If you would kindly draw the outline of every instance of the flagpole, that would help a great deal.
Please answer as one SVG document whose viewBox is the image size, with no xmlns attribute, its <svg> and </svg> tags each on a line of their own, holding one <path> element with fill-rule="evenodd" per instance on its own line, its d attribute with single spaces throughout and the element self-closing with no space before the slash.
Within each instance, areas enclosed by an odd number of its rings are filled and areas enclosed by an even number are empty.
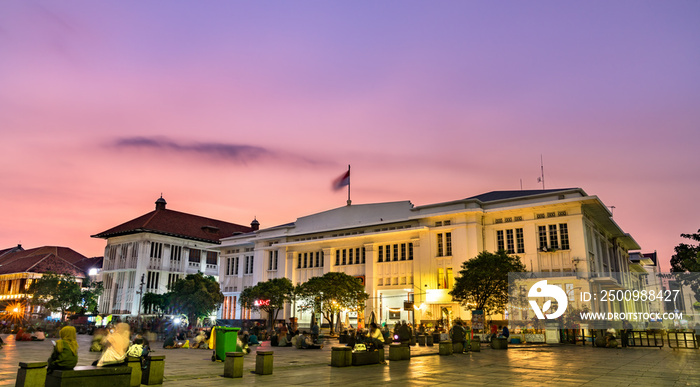
<svg viewBox="0 0 700 387">
<path fill-rule="evenodd" d="M 350 163 L 348 166 L 348 196 L 347 205 L 349 206 L 351 205 L 350 190 Z"/>
<path fill-rule="evenodd" d="M 543 166 L 543 157 L 541 153 L 541 175 L 542 189 L 545 190 L 544 169 Z"/>
</svg>

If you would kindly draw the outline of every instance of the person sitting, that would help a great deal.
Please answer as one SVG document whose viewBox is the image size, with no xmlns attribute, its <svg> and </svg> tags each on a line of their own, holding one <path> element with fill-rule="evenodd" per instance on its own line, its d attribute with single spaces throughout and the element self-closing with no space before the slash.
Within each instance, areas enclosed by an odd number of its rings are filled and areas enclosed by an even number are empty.
<svg viewBox="0 0 700 387">
<path fill-rule="evenodd" d="M 300 348 L 303 349 L 320 349 L 324 347 L 322 346 L 314 343 L 312 338 L 305 330 L 301 336 L 300 334 L 298 341 L 299 341 L 301 346 Z"/>
<path fill-rule="evenodd" d="M 399 340 L 402 346 L 407 346 L 410 344 L 411 336 L 410 328 L 408 326 L 405 321 L 398 327 L 397 328 L 397 335 L 399 336 L 398 340 Z"/>
<path fill-rule="evenodd" d="M 254 334 L 256 333 L 251 333 L 249 337 L 248 338 L 248 344 L 251 345 L 256 345 L 260 344 L 256 335 Z"/>
<path fill-rule="evenodd" d="M 60 339 L 56 341 L 51 355 L 47 361 L 47 372 L 50 373 L 54 370 L 72 370 L 76 365 L 78 361 L 78 344 L 76 338 L 76 329 L 72 326 L 66 326 L 59 331 Z"/>
<path fill-rule="evenodd" d="M 286 335 L 284 335 L 280 334 L 278 340 L 278 346 L 281 347 L 288 347 L 292 346 L 292 343 L 289 341 L 288 340 Z"/>
<path fill-rule="evenodd" d="M 177 344 L 175 341 L 175 336 L 172 332 L 166 336 L 166 337 L 163 343 L 163 348 L 167 349 L 178 348 Z"/>
<path fill-rule="evenodd" d="M 370 325 L 369 337 L 368 339 L 374 347 L 378 349 L 382 349 L 384 345 L 384 338 L 383 334 L 379 328 L 378 328 L 377 324 L 373 322 Z"/>
<path fill-rule="evenodd" d="M 192 348 L 207 349 L 208 345 L 207 344 L 207 340 L 206 333 L 202 330 L 200 330 L 197 336 L 194 338 Z"/>
<path fill-rule="evenodd" d="M 488 337 L 488 341 L 490 341 L 494 338 L 497 338 L 498 336 L 498 331 L 500 327 L 497 327 L 497 325 L 491 325 L 490 331 L 490 335 Z"/>
<path fill-rule="evenodd" d="M 45 334 L 41 328 L 37 328 L 37 330 L 33 333 L 32 338 L 33 341 L 44 341 L 45 339 Z"/>
<path fill-rule="evenodd" d="M 507 340 L 509 337 L 509 330 L 507 326 L 503 326 L 501 335 L 498 337 L 505 338 Z"/>
<path fill-rule="evenodd" d="M 299 334 L 297 334 L 292 337 L 291 342 L 294 347 L 301 350 L 302 346 L 303 337 Z"/>
<path fill-rule="evenodd" d="M 92 364 L 99 367 L 106 366 L 123 365 L 126 360 L 126 352 L 129 346 L 130 326 L 125 323 L 118 323 L 113 333 L 106 337 L 106 348 L 99 360 Z"/>
</svg>

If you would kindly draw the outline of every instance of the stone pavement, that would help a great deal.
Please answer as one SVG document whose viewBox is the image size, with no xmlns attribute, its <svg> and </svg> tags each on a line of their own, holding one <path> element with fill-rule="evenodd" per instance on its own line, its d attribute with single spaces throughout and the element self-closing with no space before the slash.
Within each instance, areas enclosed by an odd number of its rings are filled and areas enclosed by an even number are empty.
<svg viewBox="0 0 700 387">
<path fill-rule="evenodd" d="M 438 347 L 413 347 L 411 361 L 388 361 L 388 365 L 374 365 L 340 368 L 330 367 L 330 347 L 338 344 L 329 342 L 320 350 L 299 350 L 292 348 L 271 348 L 265 343 L 260 350 L 274 350 L 274 375 L 256 375 L 252 373 L 255 365 L 255 350 L 245 357 L 243 379 L 227 379 L 222 377 L 224 363 L 211 361 L 212 350 L 179 349 L 173 350 L 160 349 L 160 343 L 154 343 L 155 354 L 166 356 L 165 387 L 198 386 L 226 386 L 242 384 L 323 386 L 330 385 L 356 386 L 379 385 L 432 386 L 476 386 L 491 385 L 514 386 L 700 386 L 700 350 L 642 349 L 609 349 L 566 345 L 558 346 L 512 346 L 507 350 L 493 350 L 483 344 L 481 352 L 448 356 L 437 356 Z M 37 342 L 16 342 L 10 337 L 3 335 L 6 345 L 0 352 L 0 385 L 14 385 L 19 361 L 45 361 L 51 350 L 51 341 Z M 80 365 L 89 365 L 100 354 L 87 352 L 91 336 L 78 335 Z"/>
</svg>

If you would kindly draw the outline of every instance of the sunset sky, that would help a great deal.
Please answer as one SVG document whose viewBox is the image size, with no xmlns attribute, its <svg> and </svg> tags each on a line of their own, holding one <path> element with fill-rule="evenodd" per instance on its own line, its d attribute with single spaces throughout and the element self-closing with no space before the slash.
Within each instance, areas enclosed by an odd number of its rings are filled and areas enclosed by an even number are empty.
<svg viewBox="0 0 700 387">
<path fill-rule="evenodd" d="M 460 199 L 494 190 L 520 190 L 539 188 L 540 155 L 544 161 L 546 188 L 580 187 L 614 208 L 614 220 L 635 238 L 645 252 L 657 251 L 666 263 L 684 234 L 700 229 L 700 1 L 250 1 L 5 1 L 0 2 L 0 215 L 0 247 L 62 245 L 88 256 L 103 256 L 105 241 L 89 237 L 152 210 L 161 192 L 171 209 L 247 225 L 257 216 L 262 228 L 293 221 L 298 217 L 345 205 L 345 191 L 331 191 L 331 181 L 352 164 L 352 203 L 410 200 L 417 205 Z"/>
</svg>

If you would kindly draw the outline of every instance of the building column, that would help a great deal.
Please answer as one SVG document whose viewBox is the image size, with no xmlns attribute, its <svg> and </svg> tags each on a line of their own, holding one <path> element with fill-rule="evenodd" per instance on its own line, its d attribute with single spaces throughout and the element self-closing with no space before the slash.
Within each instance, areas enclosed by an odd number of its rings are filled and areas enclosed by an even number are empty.
<svg viewBox="0 0 700 387">
<path fill-rule="evenodd" d="M 475 257 L 484 250 L 484 243 L 482 222 L 483 216 L 476 214 L 468 214 L 466 221 L 466 258 L 467 260 Z M 461 262 L 457 263 L 461 266 Z"/>
<path fill-rule="evenodd" d="M 367 301 L 365 309 L 365 319 L 367 319 L 372 311 L 374 311 L 376 316 L 379 316 L 379 311 L 375 302 L 375 297 L 377 297 L 376 291 L 377 287 L 376 281 L 374 273 L 376 262 L 374 243 L 363 244 L 365 251 L 365 292 L 369 295 L 369 299 Z"/>
</svg>

